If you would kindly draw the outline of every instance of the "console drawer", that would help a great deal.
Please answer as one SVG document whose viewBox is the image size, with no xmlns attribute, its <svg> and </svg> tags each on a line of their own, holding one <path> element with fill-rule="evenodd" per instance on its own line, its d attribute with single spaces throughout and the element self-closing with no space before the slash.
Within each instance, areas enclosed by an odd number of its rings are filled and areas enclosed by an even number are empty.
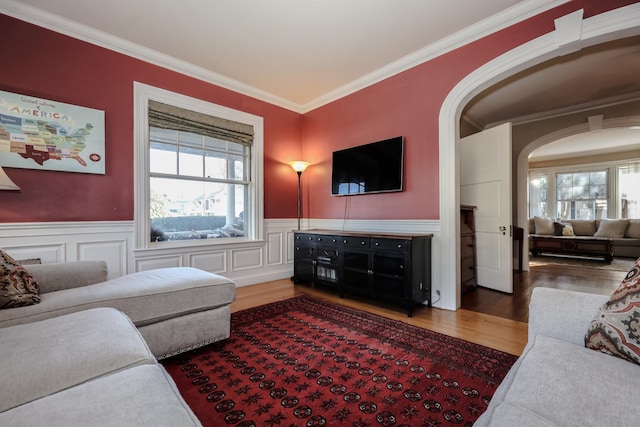
<svg viewBox="0 0 640 427">
<path fill-rule="evenodd" d="M 382 239 L 374 238 L 371 240 L 372 248 L 390 251 L 399 251 L 403 252 L 407 251 L 409 246 L 409 242 L 405 240 L 395 239 Z"/>
<path fill-rule="evenodd" d="M 475 256 L 475 236 L 471 235 L 467 236 L 461 236 L 461 247 L 460 249 L 462 258 L 473 256 Z"/>
</svg>

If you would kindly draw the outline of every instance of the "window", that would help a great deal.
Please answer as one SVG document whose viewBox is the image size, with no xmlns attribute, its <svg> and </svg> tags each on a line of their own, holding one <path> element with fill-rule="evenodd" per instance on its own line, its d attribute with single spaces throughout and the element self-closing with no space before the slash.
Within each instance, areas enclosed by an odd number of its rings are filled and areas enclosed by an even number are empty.
<svg viewBox="0 0 640 427">
<path fill-rule="evenodd" d="M 555 167 L 535 169 L 529 171 L 529 216 L 541 216 L 571 219 L 632 218 L 640 218 L 640 188 L 637 183 L 640 182 L 640 160 L 634 159 L 633 161 L 605 163 L 590 165 Z"/>
<path fill-rule="evenodd" d="M 567 219 L 596 219 L 607 218 L 608 192 L 608 170 L 600 170 L 589 172 L 563 173 L 556 173 L 557 217 Z"/>
<path fill-rule="evenodd" d="M 640 218 L 640 186 L 637 184 L 640 183 L 640 161 L 632 163 L 618 166 L 618 198 L 619 202 L 618 213 L 618 218 L 626 219 L 629 218 Z"/>
<path fill-rule="evenodd" d="M 262 118 L 159 89 L 136 83 L 137 180 L 137 192 L 144 197 L 136 197 L 137 248 L 183 245 L 217 244 L 259 239 L 262 219 L 261 173 L 262 169 Z"/>
<path fill-rule="evenodd" d="M 535 216 L 548 217 L 550 216 L 548 211 L 547 196 L 548 181 L 547 174 L 543 172 L 533 172 L 530 174 L 529 187 L 530 216 Z"/>
</svg>

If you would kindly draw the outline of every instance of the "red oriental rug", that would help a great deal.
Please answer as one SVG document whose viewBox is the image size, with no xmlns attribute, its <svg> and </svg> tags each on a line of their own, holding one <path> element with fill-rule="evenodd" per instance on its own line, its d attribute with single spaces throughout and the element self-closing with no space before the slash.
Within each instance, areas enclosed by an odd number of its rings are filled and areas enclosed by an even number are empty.
<svg viewBox="0 0 640 427">
<path fill-rule="evenodd" d="M 302 296 L 234 313 L 231 322 L 231 336 L 228 340 L 164 360 L 163 364 L 175 381 L 184 398 L 204 426 L 350 426 L 422 426 L 471 425 L 485 409 L 496 388 L 516 360 L 515 356 L 455 338 L 307 296 Z"/>
</svg>

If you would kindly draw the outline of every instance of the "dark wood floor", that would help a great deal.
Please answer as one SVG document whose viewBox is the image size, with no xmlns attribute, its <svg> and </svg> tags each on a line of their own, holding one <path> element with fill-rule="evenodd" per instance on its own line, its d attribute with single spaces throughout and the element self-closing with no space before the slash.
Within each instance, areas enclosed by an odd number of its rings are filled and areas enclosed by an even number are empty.
<svg viewBox="0 0 640 427">
<path fill-rule="evenodd" d="M 507 294 L 481 287 L 474 288 L 462 296 L 462 308 L 473 311 L 523 322 L 528 322 L 528 306 L 532 290 L 536 287 L 546 287 L 571 290 L 609 295 L 616 289 L 627 272 L 610 270 L 594 267 L 579 267 L 563 265 L 550 264 L 530 266 L 530 271 L 519 272 L 514 270 L 514 295 Z"/>
</svg>

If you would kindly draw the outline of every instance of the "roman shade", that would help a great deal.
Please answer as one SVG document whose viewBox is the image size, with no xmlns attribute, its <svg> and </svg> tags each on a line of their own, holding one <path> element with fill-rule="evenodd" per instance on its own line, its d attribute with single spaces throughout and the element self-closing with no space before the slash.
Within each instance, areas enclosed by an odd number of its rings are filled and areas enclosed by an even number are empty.
<svg viewBox="0 0 640 427">
<path fill-rule="evenodd" d="M 197 134 L 233 142 L 249 146 L 253 144 L 254 134 L 253 126 L 193 111 L 151 100 L 149 100 L 148 117 L 149 126 L 163 129 L 167 129 Z"/>
</svg>

